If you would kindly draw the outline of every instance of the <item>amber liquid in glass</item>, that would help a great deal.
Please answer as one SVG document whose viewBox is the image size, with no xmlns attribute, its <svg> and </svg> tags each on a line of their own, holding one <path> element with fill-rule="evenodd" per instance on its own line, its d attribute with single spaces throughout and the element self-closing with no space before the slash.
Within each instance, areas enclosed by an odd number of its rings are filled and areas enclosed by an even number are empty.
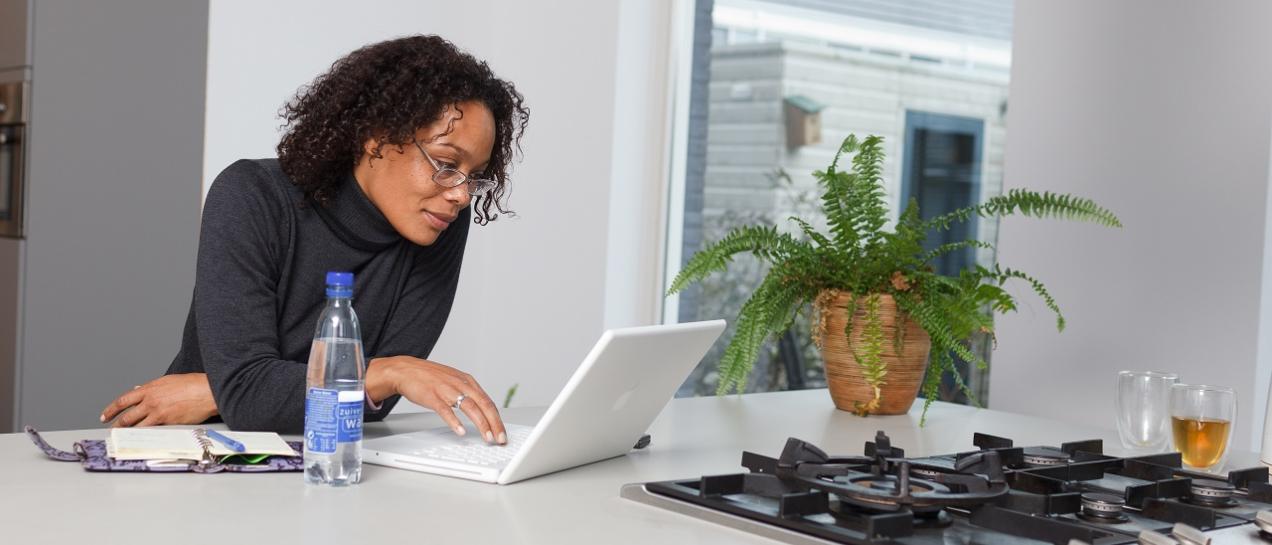
<svg viewBox="0 0 1272 545">
<path fill-rule="evenodd" d="M 1174 446 L 1182 455 L 1183 463 L 1192 467 L 1207 468 L 1216 464 L 1222 457 L 1225 451 L 1231 422 L 1223 420 L 1176 417 L 1172 416 L 1172 426 Z"/>
</svg>

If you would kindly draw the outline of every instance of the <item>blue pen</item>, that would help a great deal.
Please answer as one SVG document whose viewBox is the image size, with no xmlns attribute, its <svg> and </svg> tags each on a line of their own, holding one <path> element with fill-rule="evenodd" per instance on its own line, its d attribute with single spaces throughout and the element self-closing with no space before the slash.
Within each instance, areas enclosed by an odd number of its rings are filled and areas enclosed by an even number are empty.
<svg viewBox="0 0 1272 545">
<path fill-rule="evenodd" d="M 205 429 L 207 436 L 223 444 L 235 452 L 245 452 L 246 448 L 242 443 L 226 436 L 212 429 Z"/>
</svg>

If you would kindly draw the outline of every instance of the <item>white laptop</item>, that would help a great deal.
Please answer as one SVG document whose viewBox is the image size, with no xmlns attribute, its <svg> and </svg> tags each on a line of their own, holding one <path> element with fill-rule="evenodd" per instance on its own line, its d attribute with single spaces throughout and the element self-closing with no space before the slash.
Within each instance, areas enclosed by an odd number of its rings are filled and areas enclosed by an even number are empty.
<svg viewBox="0 0 1272 545">
<path fill-rule="evenodd" d="M 620 456 L 630 451 L 725 328 L 724 320 L 606 330 L 535 427 L 507 424 L 508 445 L 487 445 L 469 424 L 467 435 L 459 436 L 446 427 L 367 440 L 363 445 L 363 460 L 368 463 L 501 484 L 506 484 L 581 465 Z"/>
</svg>

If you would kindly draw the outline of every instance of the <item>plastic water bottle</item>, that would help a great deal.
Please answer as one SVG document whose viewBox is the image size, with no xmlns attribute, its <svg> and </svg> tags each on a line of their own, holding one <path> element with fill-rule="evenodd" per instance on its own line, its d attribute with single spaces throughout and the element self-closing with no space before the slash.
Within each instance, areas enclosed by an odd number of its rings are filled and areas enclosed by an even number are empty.
<svg viewBox="0 0 1272 545">
<path fill-rule="evenodd" d="M 360 482 L 365 366 L 358 320 L 352 306 L 353 273 L 329 271 L 326 278 L 327 303 L 317 324 L 307 369 L 305 416 L 304 474 L 306 483 L 341 486 Z"/>
</svg>

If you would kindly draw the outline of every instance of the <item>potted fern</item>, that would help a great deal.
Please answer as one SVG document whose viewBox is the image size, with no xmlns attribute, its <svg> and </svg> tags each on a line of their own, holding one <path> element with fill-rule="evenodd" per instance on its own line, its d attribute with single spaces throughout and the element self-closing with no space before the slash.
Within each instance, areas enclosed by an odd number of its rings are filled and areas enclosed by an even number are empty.
<svg viewBox="0 0 1272 545">
<path fill-rule="evenodd" d="M 924 250 L 927 234 L 976 217 L 998 217 L 1016 214 L 1087 221 L 1120 228 L 1118 217 L 1086 198 L 1016 189 L 976 205 L 922 221 L 916 202 L 911 201 L 891 230 L 882 177 L 882 137 L 846 137 L 827 170 L 813 173 L 822 190 L 821 205 L 829 231 L 823 234 L 805 219 L 791 217 L 802 237 L 765 225 L 739 227 L 693 256 L 669 286 L 668 295 L 727 267 L 735 254 L 750 252 L 770 265 L 769 271 L 738 313 L 735 332 L 721 359 L 717 395 L 741 390 L 765 340 L 788 329 L 798 311 L 807 307 L 813 312 L 814 340 L 821 349 L 832 399 L 837 407 L 861 415 L 907 413 L 921 388 L 925 395 L 924 414 L 935 397 L 946 372 L 970 399 L 976 400 L 955 368 L 956 357 L 984 369 L 987 363 L 964 343 L 975 333 L 993 335 L 992 313 L 1015 311 L 1017 302 L 1002 286 L 1011 279 L 1027 282 L 1055 316 L 1058 331 L 1066 324 L 1058 306 L 1041 282 L 1026 273 L 998 265 L 972 265 L 953 278 L 935 273 L 930 263 L 944 254 L 970 248 L 993 248 L 991 244 L 971 238 Z M 851 171 L 839 170 L 839 160 L 851 154 Z"/>
</svg>

